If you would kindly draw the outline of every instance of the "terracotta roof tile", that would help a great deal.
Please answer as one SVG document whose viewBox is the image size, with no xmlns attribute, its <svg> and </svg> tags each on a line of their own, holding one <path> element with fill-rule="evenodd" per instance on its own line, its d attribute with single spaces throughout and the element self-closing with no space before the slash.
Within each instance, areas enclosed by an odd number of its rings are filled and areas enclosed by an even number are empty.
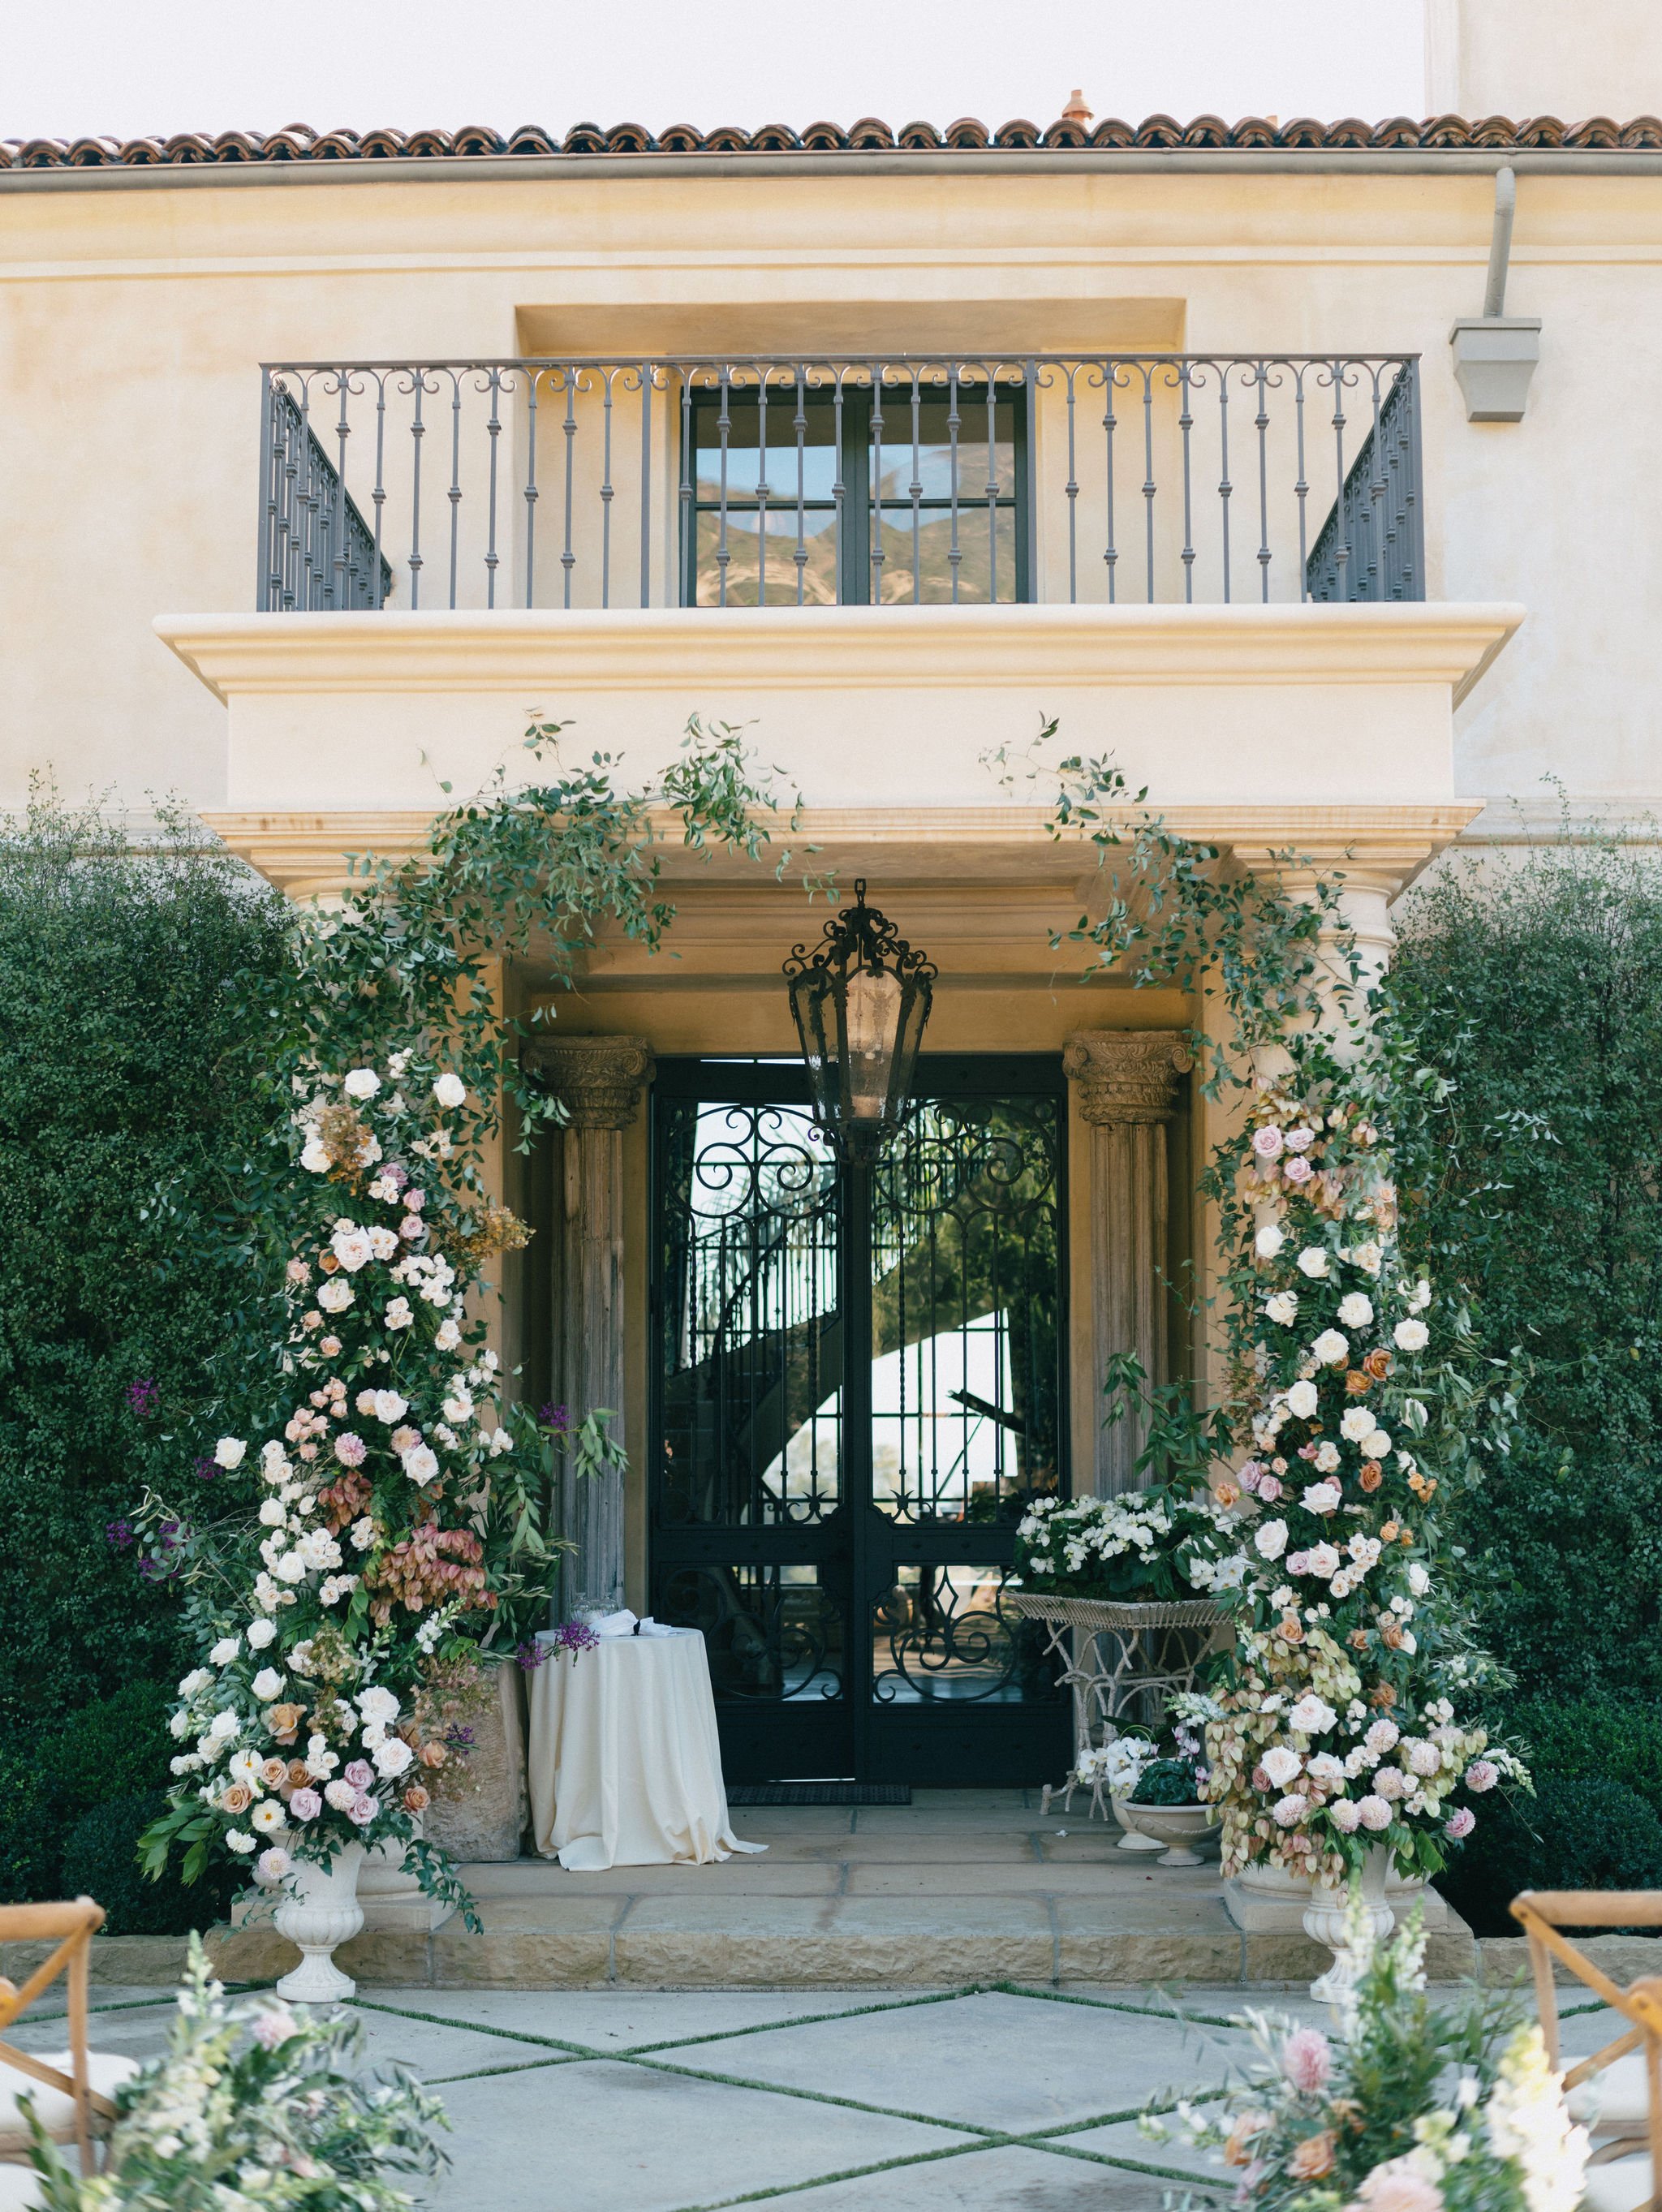
<svg viewBox="0 0 1662 2212">
<path fill-rule="evenodd" d="M 910 121 L 897 133 L 878 118 L 862 118 L 847 129 L 823 120 L 796 130 L 777 123 L 751 131 L 728 125 L 704 131 L 689 125 L 676 125 L 654 136 L 639 125 L 578 123 L 560 137 L 532 125 L 506 134 L 481 125 L 454 131 L 338 129 L 321 135 L 298 123 L 275 132 L 181 133 L 161 137 L 0 140 L 0 169 L 126 167 L 187 165 L 571 155 L 901 149 L 906 151 L 1007 149 L 1328 149 L 1662 150 L 1662 119 L 1647 115 L 1622 124 L 1599 116 L 1568 126 L 1555 117 L 1467 118 L 1448 113 L 1421 120 L 1398 116 L 1372 125 L 1354 116 L 1330 123 L 1299 117 L 1277 127 L 1261 117 L 1231 124 L 1208 114 L 1183 124 L 1169 115 L 1154 115 L 1136 125 L 1109 118 L 1087 129 L 1076 120 L 1061 119 L 1043 129 L 1024 118 L 992 131 L 976 118 L 959 118 L 941 130 L 926 121 Z"/>
</svg>

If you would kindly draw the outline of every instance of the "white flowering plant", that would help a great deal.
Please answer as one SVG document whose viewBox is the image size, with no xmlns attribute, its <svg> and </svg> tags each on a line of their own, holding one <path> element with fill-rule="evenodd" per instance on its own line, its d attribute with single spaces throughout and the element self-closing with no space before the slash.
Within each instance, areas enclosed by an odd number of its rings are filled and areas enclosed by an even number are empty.
<svg viewBox="0 0 1662 2212">
<path fill-rule="evenodd" d="M 440 2102 L 400 2068 L 372 2076 L 362 2070 L 362 2028 L 351 2014 L 312 2008 L 298 2013 L 269 1996 L 234 2008 L 209 1972 L 200 1938 L 194 1937 L 166 2054 L 149 2063 L 116 2094 L 117 2112 L 101 2171 L 83 2178 L 37 2126 L 31 2154 L 44 2212 L 404 2212 L 414 2201 L 393 2177 L 435 2175 L 447 2165 L 431 2132 L 446 2123 Z"/>
<path fill-rule="evenodd" d="M 1464 2008 L 1431 2003 L 1422 1969 L 1424 1941 L 1417 1914 L 1384 1946 L 1374 1945 L 1368 1914 L 1356 1902 L 1348 1923 L 1348 1964 L 1355 1977 L 1336 2039 L 1314 2027 L 1249 2014 L 1257 2058 L 1227 2090 L 1221 2111 L 1178 2102 L 1175 2124 L 1236 2175 L 1235 2203 L 1252 2212 L 1575 2212 L 1581 2201 L 1590 2142 L 1569 2120 L 1560 2076 L 1549 2069 L 1539 2027 L 1522 2019 L 1516 1997 L 1475 1990 Z M 1149 2113 L 1141 2125 L 1155 2142 L 1171 2139 L 1173 2121 Z"/>
<path fill-rule="evenodd" d="M 1034 1499 L 1018 1525 L 1013 1588 L 1064 1596 L 1131 1602 L 1208 1595 L 1239 1584 L 1247 1565 L 1239 1547 L 1239 1516 L 1205 1492 L 1157 1488 L 1064 1502 L 1049 1497 Z"/>
</svg>

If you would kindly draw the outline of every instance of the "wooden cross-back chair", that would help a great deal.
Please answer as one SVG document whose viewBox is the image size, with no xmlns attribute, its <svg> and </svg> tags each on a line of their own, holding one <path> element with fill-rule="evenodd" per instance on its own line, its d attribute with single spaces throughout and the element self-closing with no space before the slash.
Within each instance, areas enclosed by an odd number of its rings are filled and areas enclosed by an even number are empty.
<svg viewBox="0 0 1662 2212">
<path fill-rule="evenodd" d="M 85 1896 L 71 1903 L 0 1905 L 0 1942 L 55 1942 L 55 1949 L 19 1986 L 0 1977 L 0 2068 L 15 2070 L 57 2097 L 35 2100 L 44 2124 L 55 2139 L 76 2142 L 83 2174 L 94 2171 L 93 2139 L 107 2133 L 117 2110 L 109 2097 L 93 2087 L 88 2040 L 90 1940 L 105 1922 L 104 1910 Z M 62 1975 L 66 1986 L 69 2071 L 3 2040 L 4 2032 Z M 13 2106 L 0 2140 L 0 2160 L 21 2160 L 27 2157 L 27 2131 Z M 0 2089 L 27 2094 L 27 2087 L 0 2077 Z M 119 2067 L 123 2075 L 132 2070 L 129 2061 L 105 2062 Z"/>
<path fill-rule="evenodd" d="M 1662 1975 L 1641 1976 L 1624 1989 L 1567 1939 L 1562 1929 L 1662 1928 L 1662 1892 L 1521 1893 L 1509 1907 L 1528 1937 L 1531 1962 L 1543 2039 L 1554 2069 L 1561 2065 L 1555 1960 L 1631 2024 L 1621 2035 L 1564 2071 L 1564 2084 L 1574 2117 L 1592 2125 L 1596 2146 L 1587 2178 L 1587 2203 L 1596 2212 L 1662 2212 Z M 1600 2089 L 1588 2089 L 1601 2074 L 1609 2077 Z"/>
</svg>

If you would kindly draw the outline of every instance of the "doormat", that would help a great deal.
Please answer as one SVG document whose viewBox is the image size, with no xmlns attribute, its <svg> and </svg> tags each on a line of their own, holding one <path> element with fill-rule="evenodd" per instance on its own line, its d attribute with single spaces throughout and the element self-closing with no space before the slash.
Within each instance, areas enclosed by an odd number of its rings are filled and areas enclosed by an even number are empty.
<svg viewBox="0 0 1662 2212">
<path fill-rule="evenodd" d="M 787 1806 L 910 1806 L 911 1786 L 899 1784 L 874 1784 L 828 1781 L 825 1782 L 787 1782 L 730 1786 L 727 1792 L 729 1807 Z"/>
</svg>

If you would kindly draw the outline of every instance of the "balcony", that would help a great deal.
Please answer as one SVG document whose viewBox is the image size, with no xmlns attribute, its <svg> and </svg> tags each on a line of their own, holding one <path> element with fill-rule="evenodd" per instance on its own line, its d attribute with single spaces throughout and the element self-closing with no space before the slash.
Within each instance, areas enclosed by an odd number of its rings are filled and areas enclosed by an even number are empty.
<svg viewBox="0 0 1662 2212">
<path fill-rule="evenodd" d="M 258 611 L 283 612 L 1050 605 L 1128 606 L 1406 603 L 1425 599 L 1417 356 L 1195 354 L 1018 358 L 569 360 L 271 364 L 264 372 Z"/>
</svg>

